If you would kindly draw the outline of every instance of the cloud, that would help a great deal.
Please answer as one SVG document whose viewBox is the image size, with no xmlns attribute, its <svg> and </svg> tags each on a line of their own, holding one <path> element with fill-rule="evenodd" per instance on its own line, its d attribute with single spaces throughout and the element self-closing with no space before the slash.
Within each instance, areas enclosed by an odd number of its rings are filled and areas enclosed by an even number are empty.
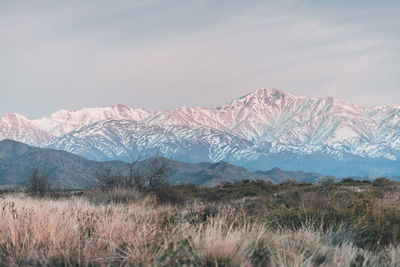
<svg viewBox="0 0 400 267">
<path fill-rule="evenodd" d="M 56 4 L 52 1 L 22 6 L 13 3 L 0 14 L 0 32 L 4 40 L 0 45 L 0 89 L 6 96 L 6 103 L 1 103 L 0 112 L 18 111 L 29 117 L 37 117 L 61 108 L 76 108 L 121 103 L 153 109 L 167 109 L 182 105 L 219 105 L 259 87 L 277 87 L 299 95 L 332 96 L 363 105 L 390 103 L 400 98 L 398 73 L 400 69 L 398 52 L 399 36 L 391 28 L 400 19 L 384 17 L 387 13 L 393 14 L 391 7 L 381 7 L 374 12 L 370 5 L 355 14 L 355 22 L 342 6 L 334 7 L 296 1 L 247 2 L 243 1 L 216 2 L 212 1 L 105 1 L 99 4 L 91 1 Z M 382 22 L 377 20 L 366 21 L 364 17 L 373 14 L 385 19 L 385 32 L 370 29 L 380 29 Z"/>
</svg>

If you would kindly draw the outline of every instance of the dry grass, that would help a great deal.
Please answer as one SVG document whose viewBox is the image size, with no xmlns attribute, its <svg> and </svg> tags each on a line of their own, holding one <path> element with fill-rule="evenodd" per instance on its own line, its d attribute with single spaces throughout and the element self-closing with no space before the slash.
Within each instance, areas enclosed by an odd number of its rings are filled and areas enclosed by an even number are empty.
<svg viewBox="0 0 400 267">
<path fill-rule="evenodd" d="M 389 190 L 385 192 L 382 198 L 379 202 L 380 205 L 383 206 L 395 206 L 400 207 L 400 188 L 399 186 L 395 189 Z"/>
<path fill-rule="evenodd" d="M 356 247 L 346 239 L 338 244 L 331 242 L 331 233 L 324 233 L 310 226 L 294 231 L 286 229 L 272 230 L 262 223 L 250 223 L 247 217 L 235 213 L 228 207 L 207 207 L 195 203 L 183 208 L 155 204 L 154 199 L 148 198 L 133 201 L 128 204 L 95 204 L 80 196 L 64 200 L 36 199 L 22 195 L 7 195 L 0 198 L 0 258 L 2 266 L 39 265 L 86 266 L 90 265 L 107 266 L 113 265 L 168 266 L 188 265 L 199 266 L 205 265 L 212 266 L 317 266 L 400 266 L 400 248 L 391 248 L 373 253 Z M 205 220 L 198 219 L 205 215 L 211 216 Z"/>
</svg>

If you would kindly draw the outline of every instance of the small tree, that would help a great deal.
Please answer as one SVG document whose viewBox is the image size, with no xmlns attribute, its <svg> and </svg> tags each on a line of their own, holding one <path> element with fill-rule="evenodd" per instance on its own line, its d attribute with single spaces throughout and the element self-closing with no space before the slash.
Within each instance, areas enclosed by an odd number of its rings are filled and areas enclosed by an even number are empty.
<svg viewBox="0 0 400 267">
<path fill-rule="evenodd" d="M 95 174 L 97 181 L 98 184 L 101 188 L 106 190 L 118 187 L 129 187 L 129 180 L 127 175 L 126 175 L 121 171 L 117 171 L 116 173 L 113 169 L 109 168 L 105 168 L 105 169 L 98 170 Z"/>
<path fill-rule="evenodd" d="M 168 184 L 167 179 L 168 174 L 170 170 L 169 161 L 165 158 L 157 156 L 157 157 L 149 159 L 146 163 L 144 167 L 144 171 L 142 177 L 149 190 L 156 190 Z"/>
<path fill-rule="evenodd" d="M 110 168 L 108 168 L 97 171 L 95 175 L 99 186 L 104 189 L 107 190 L 119 187 L 126 188 L 135 188 L 141 191 L 153 191 L 167 184 L 167 176 L 170 169 L 169 166 L 169 161 L 165 158 L 158 156 L 139 162 L 139 159 L 130 164 L 129 175 L 120 170 L 119 171 L 115 171 Z"/>
<path fill-rule="evenodd" d="M 53 190 L 53 187 L 51 182 L 48 176 L 40 172 L 38 168 L 33 168 L 28 178 L 28 188 L 27 188 L 30 193 L 34 195 L 38 195 L 43 196 L 49 193 Z"/>
</svg>

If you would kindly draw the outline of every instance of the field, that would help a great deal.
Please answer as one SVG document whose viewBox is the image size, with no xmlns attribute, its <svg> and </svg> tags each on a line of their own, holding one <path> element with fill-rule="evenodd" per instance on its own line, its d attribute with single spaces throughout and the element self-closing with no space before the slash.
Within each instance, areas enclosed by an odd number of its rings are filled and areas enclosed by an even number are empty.
<svg viewBox="0 0 400 267">
<path fill-rule="evenodd" d="M 44 197 L 37 197 L 21 192 L 3 192 L 0 197 L 0 254 L 1 266 L 129 266 L 133 265 L 144 266 L 333 266 L 400 266 L 400 185 L 383 179 L 372 182 L 361 182 L 349 180 L 336 184 L 328 182 L 322 185 L 289 182 L 277 185 L 263 182 L 246 181 L 209 188 L 201 188 L 189 185 L 171 187 L 167 186 L 153 192 L 144 194 L 132 189 L 115 188 L 107 191 L 95 190 L 80 192 L 55 192 Z"/>
</svg>

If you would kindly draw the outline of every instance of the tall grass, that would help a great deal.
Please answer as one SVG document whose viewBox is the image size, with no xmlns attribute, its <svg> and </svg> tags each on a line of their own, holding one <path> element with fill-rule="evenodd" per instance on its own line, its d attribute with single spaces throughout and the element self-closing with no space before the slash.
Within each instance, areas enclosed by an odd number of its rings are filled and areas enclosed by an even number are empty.
<svg viewBox="0 0 400 267">
<path fill-rule="evenodd" d="M 162 205 L 156 205 L 156 201 L 151 197 L 136 199 L 124 204 L 113 203 L 97 204 L 82 197 L 55 200 L 30 198 L 26 195 L 4 195 L 0 200 L 0 260 L 2 266 L 39 265 L 92 266 L 128 265 L 155 266 L 201 265 L 218 266 L 400 266 L 400 247 L 389 247 L 378 252 L 373 252 L 356 247 L 352 242 L 345 230 L 340 233 L 324 231 L 310 223 L 296 230 L 284 228 L 278 229 L 268 227 L 268 222 L 252 222 L 244 214 L 229 206 L 209 206 L 195 202 L 185 207 Z M 338 242 L 333 236 L 339 236 L 343 235 L 342 242 Z"/>
</svg>

